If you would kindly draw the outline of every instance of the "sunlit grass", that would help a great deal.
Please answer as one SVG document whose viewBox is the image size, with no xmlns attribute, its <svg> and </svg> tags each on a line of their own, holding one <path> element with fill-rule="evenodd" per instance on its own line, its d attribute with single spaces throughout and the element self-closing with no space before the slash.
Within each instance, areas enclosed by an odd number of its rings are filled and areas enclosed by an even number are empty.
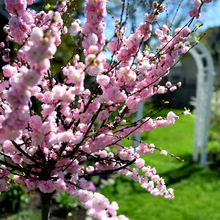
<svg viewBox="0 0 220 220">
<path fill-rule="evenodd" d="M 124 176 L 116 177 L 114 185 L 108 185 L 100 191 L 112 201 L 117 201 L 119 205 L 119 213 L 127 216 L 131 220 L 220 220 L 220 195 L 219 191 L 220 185 L 220 173 L 216 171 L 211 171 L 208 166 L 204 169 L 200 169 L 200 164 L 192 162 L 194 130 L 194 116 L 189 116 L 185 117 L 181 116 L 172 127 L 158 128 L 150 132 L 143 133 L 142 140 L 147 143 L 154 143 L 156 147 L 163 149 L 181 158 L 184 162 L 176 160 L 175 157 L 161 155 L 159 151 L 155 151 L 153 154 L 147 155 L 144 158 L 147 164 L 155 167 L 160 175 L 165 178 L 167 187 L 174 188 L 175 196 L 174 200 L 166 200 L 160 197 L 154 197 L 140 187 L 140 185 L 129 179 Z M 40 219 L 40 213 L 35 213 L 27 210 L 17 213 L 7 220 Z M 209 142 L 209 149 L 220 149 L 216 143 L 213 148 L 213 142 Z M 131 146 L 131 140 L 124 140 L 123 145 Z M 168 110 L 159 113 L 165 116 Z M 172 110 L 175 112 L 180 113 L 180 110 Z"/>
<path fill-rule="evenodd" d="M 156 168 L 159 174 L 164 177 L 168 187 L 174 188 L 175 192 L 175 198 L 172 200 L 166 200 L 163 198 L 154 197 L 140 187 L 139 184 L 133 183 L 133 181 L 125 177 L 117 177 L 115 185 L 107 185 L 102 191 L 110 200 L 118 202 L 120 209 L 120 213 L 124 214 L 132 220 L 205 220 L 209 219 L 216 220 L 220 219 L 220 195 L 219 191 L 220 185 L 220 174 L 216 171 L 212 171 L 207 167 L 204 169 L 200 169 L 199 163 L 193 163 L 192 161 L 194 125 L 194 116 L 188 116 L 186 117 L 182 116 L 173 126 L 162 128 L 158 128 L 148 134 L 143 134 L 142 139 L 148 143 L 153 143 L 159 148 L 161 148 L 179 157 L 185 161 L 181 162 L 169 156 L 160 155 L 160 153 L 155 151 L 153 154 L 145 156 L 146 163 Z"/>
</svg>

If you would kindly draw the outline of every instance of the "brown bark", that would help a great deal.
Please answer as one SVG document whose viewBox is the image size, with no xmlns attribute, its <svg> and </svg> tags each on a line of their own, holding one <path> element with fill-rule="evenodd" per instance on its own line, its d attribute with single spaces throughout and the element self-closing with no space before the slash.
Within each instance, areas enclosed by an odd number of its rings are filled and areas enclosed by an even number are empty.
<svg viewBox="0 0 220 220">
<path fill-rule="evenodd" d="M 41 193 L 41 220 L 49 220 L 50 212 L 50 204 L 53 194 L 54 193 Z"/>
</svg>

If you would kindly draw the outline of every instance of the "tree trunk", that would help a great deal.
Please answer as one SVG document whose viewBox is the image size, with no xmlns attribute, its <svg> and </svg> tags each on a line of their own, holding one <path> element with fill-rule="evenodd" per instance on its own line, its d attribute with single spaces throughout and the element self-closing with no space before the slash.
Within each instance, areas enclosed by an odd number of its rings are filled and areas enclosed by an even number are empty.
<svg viewBox="0 0 220 220">
<path fill-rule="evenodd" d="M 50 204 L 53 194 L 54 193 L 41 193 L 41 220 L 49 220 L 49 216 Z"/>
</svg>

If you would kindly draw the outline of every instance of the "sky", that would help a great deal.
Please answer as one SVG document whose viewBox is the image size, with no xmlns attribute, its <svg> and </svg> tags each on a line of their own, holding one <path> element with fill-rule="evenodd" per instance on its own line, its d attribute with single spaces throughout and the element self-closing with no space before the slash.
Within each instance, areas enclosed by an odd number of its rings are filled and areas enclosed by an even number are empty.
<svg viewBox="0 0 220 220">
<path fill-rule="evenodd" d="M 214 2 L 209 3 L 205 5 L 206 11 L 202 11 L 201 16 L 199 20 L 195 20 L 194 24 L 193 24 L 189 27 L 193 30 L 195 22 L 197 24 L 203 24 L 195 34 L 197 36 L 202 36 L 205 31 L 209 28 L 215 27 L 218 26 L 220 27 L 220 0 L 215 0 L 215 4 Z M 105 32 L 107 39 L 109 40 L 113 37 L 115 28 L 114 21 L 108 13 L 108 16 L 104 19 L 107 25 Z M 190 18 L 187 13 L 189 12 L 189 8 L 193 8 L 194 4 L 193 5 L 193 0 L 189 0 L 191 4 L 191 6 L 186 9 L 186 8 L 182 7 L 178 12 L 177 16 L 179 16 L 183 18 L 182 27 L 190 20 Z M 144 15 L 146 12 L 141 7 L 137 7 L 137 5 L 135 5 L 135 12 L 137 15 L 136 20 L 136 24 L 138 27 L 140 23 L 145 21 L 144 20 Z M 120 16 L 121 8 L 114 11 L 115 9 L 114 1 L 113 0 L 109 0 L 106 8 L 111 10 L 109 11 L 113 11 L 112 14 L 117 14 L 116 18 L 120 19 Z M 130 24 L 128 23 L 126 27 L 127 27 L 127 34 L 125 35 L 129 36 L 129 35 L 131 28 Z M 169 0 L 167 4 L 172 3 L 180 2 L 183 0 Z M 133 0 L 134 1 L 138 2 L 141 0 Z M 116 1 L 121 2 L 121 0 L 114 0 Z M 132 0 L 128 0 L 131 2 L 132 2 Z M 168 21 L 168 25 L 170 24 Z M 156 41 L 155 44 L 157 44 Z M 161 22 L 160 25 L 162 24 Z"/>
<path fill-rule="evenodd" d="M 218 0 L 214 3 L 212 2 L 207 5 L 209 6 L 207 12 L 206 12 L 203 14 L 202 14 L 201 18 L 204 23 L 203 28 L 202 26 L 202 30 L 206 30 L 208 28 L 213 27 L 220 26 L 220 0 Z"/>
<path fill-rule="evenodd" d="M 220 26 L 220 0 L 215 0 L 215 2 L 212 2 L 205 5 L 207 10 L 202 12 L 200 19 L 195 23 L 201 24 L 202 22 L 203 26 L 199 29 L 202 31 L 204 31 L 209 28 L 212 27 Z M 137 20 L 137 24 L 140 24 L 138 23 L 143 22 L 145 11 L 144 13 L 143 9 L 139 10 L 138 8 L 135 8 L 137 15 L 138 13 Z M 108 22 L 107 23 L 108 28 L 112 31 L 112 27 L 114 30 L 114 26 L 113 19 L 109 18 Z M 183 8 L 181 8 L 178 12 L 177 16 L 182 14 L 182 16 L 188 13 L 188 11 Z M 178 4 L 181 0 L 169 0 L 168 3 L 169 4 L 170 2 L 174 2 Z M 108 6 L 110 6 L 110 7 L 115 4 L 111 0 L 108 2 Z M 191 0 L 191 4 L 193 5 L 193 0 Z M 138 3 L 140 0 L 136 0 Z M 116 0 L 119 1 L 120 3 L 120 0 Z M 185 20 L 188 21 L 189 19 Z M 132 2 L 132 0 L 129 1 Z M 133 0 L 134 1 L 135 3 L 135 0 Z"/>
</svg>

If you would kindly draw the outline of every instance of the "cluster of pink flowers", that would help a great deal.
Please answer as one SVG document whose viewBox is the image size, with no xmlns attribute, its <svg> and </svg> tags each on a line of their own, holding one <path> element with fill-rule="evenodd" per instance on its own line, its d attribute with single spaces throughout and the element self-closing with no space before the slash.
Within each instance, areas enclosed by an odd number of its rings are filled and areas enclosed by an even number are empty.
<svg viewBox="0 0 220 220">
<path fill-rule="evenodd" d="M 76 196 L 77 199 L 85 204 L 85 206 L 88 210 L 88 214 L 94 218 L 102 220 L 108 220 L 106 219 L 117 220 L 128 220 L 128 218 L 123 215 L 121 215 L 117 216 L 117 212 L 115 211 L 119 208 L 117 203 L 115 202 L 110 203 L 108 199 L 104 196 L 99 193 L 94 193 L 84 190 L 78 190 L 74 196 Z"/>
<path fill-rule="evenodd" d="M 201 11 L 200 9 L 203 3 L 209 3 L 213 0 L 194 0 L 194 3 L 195 7 L 189 12 L 189 16 L 191 17 L 195 17 L 197 20 L 200 16 Z"/>
<path fill-rule="evenodd" d="M 64 79 L 62 83 L 56 78 L 56 74 L 51 66 L 51 61 L 55 62 L 57 47 L 62 43 L 61 38 L 62 34 L 67 34 L 68 30 L 62 17 L 67 14 L 67 8 L 71 6 L 69 1 L 57 1 L 53 10 L 37 12 L 26 7 L 33 4 L 35 0 L 5 0 L 6 7 L 9 12 L 9 26 L 3 28 L 8 35 L 6 41 L 13 41 L 19 45 L 17 53 L 13 59 L 6 55 L 9 50 L 2 41 L 0 45 L 3 61 L 8 62 L 3 68 L 3 75 L 0 81 L 0 174 L 0 191 L 8 190 L 9 180 L 22 185 L 28 192 L 40 192 L 46 194 L 53 194 L 60 191 L 69 193 L 85 204 L 89 214 L 93 217 L 99 219 L 123 220 L 128 218 L 122 215 L 117 216 L 117 202 L 110 203 L 103 195 L 90 191 L 88 179 L 92 176 L 103 174 L 118 173 L 123 174 L 137 182 L 154 196 L 163 196 L 167 199 L 172 199 L 174 195 L 172 189 L 167 189 L 163 178 L 156 174 L 156 170 L 147 165 L 141 155 L 153 153 L 156 148 L 161 154 L 168 155 L 166 151 L 160 149 L 151 144 L 140 142 L 137 148 L 122 146 L 122 139 L 129 138 L 129 135 L 149 131 L 161 127 L 172 125 L 179 116 L 172 112 L 168 113 L 166 118 L 160 117 L 152 119 L 150 115 L 144 117 L 136 122 L 130 123 L 127 117 L 136 112 L 140 104 L 155 94 L 162 94 L 180 87 L 181 83 L 174 85 L 169 81 L 164 85 L 159 85 L 163 77 L 167 75 L 171 66 L 179 56 L 187 52 L 190 48 L 186 40 L 191 33 L 190 27 L 177 28 L 173 35 L 166 24 L 155 30 L 160 45 L 158 51 L 154 53 L 144 50 L 140 51 L 141 45 L 150 38 L 153 31 L 152 26 L 156 23 L 159 16 L 165 9 L 165 5 L 154 2 L 151 13 L 145 15 L 145 21 L 127 38 L 121 20 L 115 20 L 115 37 L 106 44 L 113 58 L 109 62 L 103 49 L 106 42 L 104 31 L 106 25 L 103 20 L 107 13 L 105 0 L 87 0 L 86 5 L 85 23 L 83 27 L 79 19 L 74 20 L 69 27 L 69 35 L 81 37 L 85 59 L 75 53 L 61 69 Z M 84 85 L 86 75 L 95 76 L 97 81 L 87 90 Z M 199 0 L 194 2 L 198 11 L 202 4 Z M 40 110 L 35 108 L 37 102 Z M 9 178 L 10 172 L 14 175 Z M 185 111 L 184 116 L 189 112 Z"/>
<path fill-rule="evenodd" d="M 27 10 L 27 5 L 30 5 L 34 3 L 34 0 L 27 1 L 19 0 L 17 1 L 6 1 L 6 9 L 10 12 L 9 27 L 7 30 L 5 27 L 5 32 L 6 30 L 8 34 L 9 32 L 8 40 L 14 41 L 18 43 L 22 43 L 27 37 L 33 27 L 32 25 L 34 21 L 33 15 L 34 11 Z"/>
<path fill-rule="evenodd" d="M 103 21 L 103 20 L 106 15 L 106 0 L 96 0 L 98 1 L 88 0 L 85 8 L 86 12 L 85 17 L 86 17 L 85 24 L 82 31 L 85 36 L 83 41 L 82 44 L 84 47 L 84 53 L 86 57 L 86 62 L 87 70 L 88 74 L 92 76 L 96 76 L 100 74 L 104 71 L 106 60 L 106 58 L 102 52 L 101 52 L 105 43 L 105 39 L 104 30 L 106 25 Z"/>
</svg>

